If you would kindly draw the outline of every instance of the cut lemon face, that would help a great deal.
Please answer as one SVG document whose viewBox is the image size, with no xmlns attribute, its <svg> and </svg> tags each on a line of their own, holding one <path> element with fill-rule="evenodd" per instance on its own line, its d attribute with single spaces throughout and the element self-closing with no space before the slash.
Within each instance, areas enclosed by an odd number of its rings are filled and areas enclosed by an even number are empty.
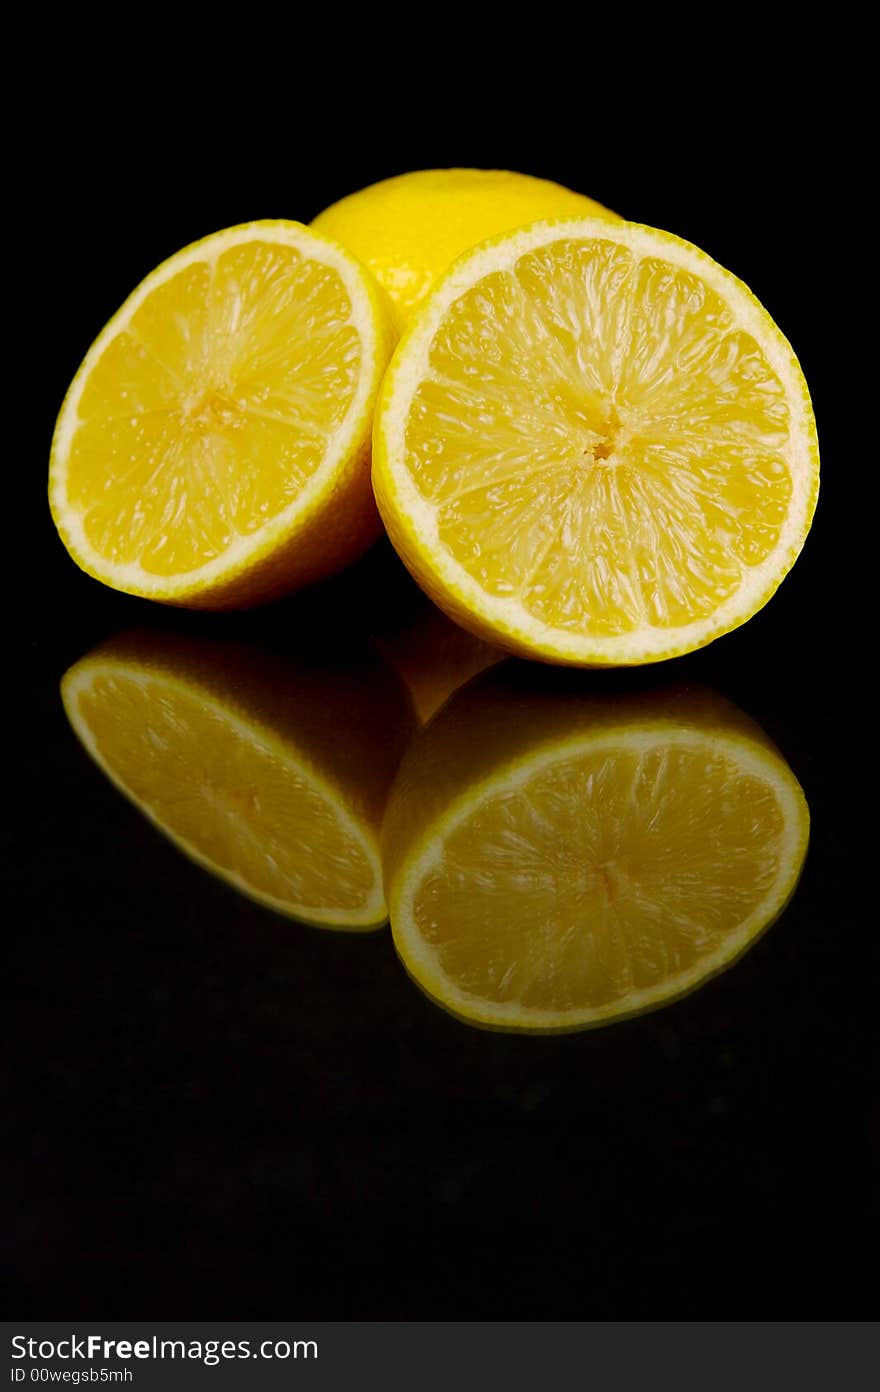
<svg viewBox="0 0 880 1392">
<path fill-rule="evenodd" d="M 50 465 L 50 504 L 62 540 L 79 567 L 116 589 L 169 603 L 198 607 L 238 607 L 270 599 L 338 570 L 365 550 L 381 530 L 369 485 L 370 433 L 377 390 L 394 342 L 390 314 L 369 274 L 336 244 L 294 222 L 264 222 L 223 230 L 185 249 L 157 268 L 132 294 L 91 347 L 65 398 L 56 426 Z"/>
<path fill-rule="evenodd" d="M 112 641 L 79 661 L 63 678 L 62 695 L 70 722 L 89 754 L 115 785 L 188 856 L 250 898 L 302 921 L 327 928 L 364 929 L 381 925 L 387 918 L 379 851 L 379 830 L 390 785 L 414 721 L 410 705 L 394 675 L 373 663 L 339 668 L 287 662 L 232 645 L 135 633 Z"/>
<path fill-rule="evenodd" d="M 385 375 L 374 436 L 374 487 L 391 540 L 418 582 L 455 620 L 484 638 L 527 656 L 574 665 L 639 664 L 694 650 L 745 621 L 769 599 L 797 557 L 809 529 L 818 493 L 818 452 L 814 419 L 804 379 L 789 344 L 745 286 L 698 249 L 669 234 L 638 226 L 585 220 L 540 225 L 494 240 L 460 259 L 417 314 Z"/>
<path fill-rule="evenodd" d="M 809 816 L 803 793 L 786 762 L 747 718 L 712 693 L 676 692 L 630 698 L 588 698 L 519 690 L 498 669 L 457 694 L 409 748 L 392 793 L 382 838 L 393 941 L 411 976 L 434 1000 L 465 1021 L 512 1030 L 555 1031 L 599 1025 L 663 1005 L 700 985 L 738 958 L 779 914 L 792 893 L 807 851 Z"/>
<path fill-rule="evenodd" d="M 406 321 L 457 257 L 482 241 L 541 219 L 563 217 L 599 217 L 618 222 L 618 216 L 590 198 L 555 182 L 511 171 L 456 168 L 418 170 L 382 180 L 343 198 L 321 212 L 311 225 L 342 243 L 369 268 L 391 298 L 401 321 Z"/>
</svg>

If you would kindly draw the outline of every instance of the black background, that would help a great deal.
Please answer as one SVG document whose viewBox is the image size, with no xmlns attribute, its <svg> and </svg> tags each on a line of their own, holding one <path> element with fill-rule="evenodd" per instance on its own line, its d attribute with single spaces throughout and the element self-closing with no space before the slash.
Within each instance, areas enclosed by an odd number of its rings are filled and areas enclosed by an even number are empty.
<svg viewBox="0 0 880 1392">
<path fill-rule="evenodd" d="M 868 1217 L 866 915 L 850 911 L 848 762 L 855 760 L 838 579 L 844 553 L 839 304 L 827 257 L 830 212 L 849 198 L 825 110 L 810 108 L 800 81 L 746 40 L 727 73 L 687 57 L 672 40 L 643 80 L 610 60 L 607 44 L 583 53 L 506 57 L 462 43 L 420 73 L 426 39 L 403 36 L 408 62 L 379 63 L 365 46 L 348 65 L 321 64 L 321 46 L 283 52 L 264 24 L 261 46 L 244 50 L 227 34 L 224 65 L 207 76 L 191 52 L 122 82 L 115 64 L 65 91 L 51 137 L 28 147 L 41 176 L 27 241 L 39 311 L 23 381 L 35 395 L 17 462 L 30 493 L 23 531 L 28 581 L 9 609 L 25 621 L 12 689 L 23 698 L 9 741 L 22 775 L 9 801 L 16 835 L 5 933 L 10 950 L 12 1095 L 5 1157 L 11 1316 L 156 1318 L 828 1318 L 867 1314 L 859 1259 Z M 795 904 L 736 968 L 671 1009 L 604 1030 L 561 1039 L 517 1038 L 471 1030 L 440 1013 L 404 977 L 387 933 L 362 939 L 304 929 L 254 907 L 186 862 L 101 779 L 68 729 L 57 694 L 62 671 L 102 637 L 135 623 L 260 637 L 293 648 L 302 632 L 369 628 L 373 613 L 415 603 L 407 580 L 386 547 L 321 591 L 249 616 L 205 619 L 165 612 L 105 590 L 77 571 L 55 538 L 43 496 L 51 427 L 66 386 L 95 333 L 144 274 L 179 246 L 222 226 L 264 216 L 308 219 L 345 192 L 407 168 L 461 164 L 520 169 L 569 183 L 628 216 L 690 238 L 749 283 L 795 346 L 814 396 L 824 471 L 818 517 L 801 560 L 773 602 L 743 629 L 663 674 L 712 681 L 767 728 L 804 784 L 814 820 L 810 855 Z M 237 80 L 243 66 L 259 78 L 245 96 Z"/>
</svg>

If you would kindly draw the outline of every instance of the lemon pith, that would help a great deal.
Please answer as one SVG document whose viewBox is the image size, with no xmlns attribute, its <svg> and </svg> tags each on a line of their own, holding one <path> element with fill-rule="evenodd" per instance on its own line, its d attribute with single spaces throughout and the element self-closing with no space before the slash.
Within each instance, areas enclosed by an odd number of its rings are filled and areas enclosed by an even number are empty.
<svg viewBox="0 0 880 1392">
<path fill-rule="evenodd" d="M 452 617 L 484 638 L 526 655 L 570 664 L 629 664 L 657 660 L 696 648 L 745 621 L 768 600 L 796 558 L 810 525 L 818 491 L 818 447 L 807 387 L 789 344 L 745 286 L 697 249 L 669 234 L 629 224 L 569 220 L 540 224 L 494 240 L 460 258 L 417 314 L 392 359 L 380 397 L 374 434 L 374 488 L 391 539 L 420 584 Z"/>
<path fill-rule="evenodd" d="M 185 248 L 153 271 L 128 299 L 92 345 L 65 398 L 56 426 L 50 464 L 50 505 L 63 542 L 81 568 L 114 587 L 170 603 L 209 607 L 240 606 L 273 597 L 339 568 L 362 552 L 380 530 L 369 486 L 370 427 L 376 392 L 394 341 L 390 317 L 370 276 L 340 246 L 294 222 L 261 222 L 224 230 Z"/>
</svg>

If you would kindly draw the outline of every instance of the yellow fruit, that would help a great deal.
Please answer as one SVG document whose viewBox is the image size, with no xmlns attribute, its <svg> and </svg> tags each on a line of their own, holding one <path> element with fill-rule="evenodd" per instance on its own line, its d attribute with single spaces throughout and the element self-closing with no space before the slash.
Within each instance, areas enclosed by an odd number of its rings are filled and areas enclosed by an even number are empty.
<svg viewBox="0 0 880 1392">
<path fill-rule="evenodd" d="M 236 645 L 135 633 L 111 641 L 76 663 L 63 678 L 62 697 L 72 726 L 92 758 L 117 787 L 188 856 L 253 899 L 284 914 L 327 928 L 363 929 L 381 925 L 386 920 L 378 834 L 390 785 L 414 724 L 412 709 L 400 683 L 385 666 L 372 661 L 331 666 L 307 661 L 288 662 Z"/>
<path fill-rule="evenodd" d="M 71 384 L 56 424 L 50 466 L 50 502 L 56 526 L 70 554 L 82 569 L 114 588 L 168 603 L 205 608 L 241 607 L 264 601 L 335 572 L 364 551 L 380 531 L 369 482 L 370 431 L 377 390 L 394 341 L 390 312 L 367 272 L 336 244 L 295 222 L 269 221 L 223 230 L 177 253 L 146 277 L 100 334 Z"/>
<path fill-rule="evenodd" d="M 634 697 L 591 697 L 523 688 L 500 667 L 458 693 L 408 749 L 393 789 L 383 831 L 385 881 L 395 945 L 410 975 L 434 1000 L 464 1020 L 503 1029 L 548 1031 L 585 1028 L 661 1006 L 698 986 L 733 962 L 780 913 L 793 891 L 805 856 L 810 822 L 806 800 L 790 768 L 761 732 L 737 710 L 712 693 L 672 691 Z"/>
<path fill-rule="evenodd" d="M 380 181 L 336 202 L 317 216 L 312 226 L 341 242 L 371 270 L 393 300 L 401 320 L 405 321 L 455 259 L 482 241 L 540 219 L 581 216 L 618 220 L 618 216 L 586 196 L 551 181 L 509 171 L 470 169 L 420 170 Z"/>
<path fill-rule="evenodd" d="M 575 665 L 635 664 L 664 659 L 699 647 L 744 622 L 766 603 L 794 562 L 808 533 L 818 494 L 818 445 L 808 391 L 795 356 L 773 321 L 742 283 L 694 247 L 667 233 L 634 225 L 580 220 L 537 225 L 485 244 L 459 260 L 415 317 L 385 376 L 374 433 L 373 487 L 391 540 L 419 583 L 452 618 L 488 641 L 530 657 Z"/>
<path fill-rule="evenodd" d="M 402 678 L 408 688 L 420 723 L 425 724 L 455 691 L 480 672 L 500 662 L 506 655 L 450 621 L 445 615 L 425 599 L 416 612 L 408 621 L 396 624 L 390 631 L 380 633 L 375 639 L 376 645 Z"/>
</svg>

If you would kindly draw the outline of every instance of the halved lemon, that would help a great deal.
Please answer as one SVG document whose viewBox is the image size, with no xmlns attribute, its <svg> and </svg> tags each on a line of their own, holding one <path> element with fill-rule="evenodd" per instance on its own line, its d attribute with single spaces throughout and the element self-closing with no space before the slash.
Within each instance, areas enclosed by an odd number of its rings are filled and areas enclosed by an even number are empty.
<svg viewBox="0 0 880 1392">
<path fill-rule="evenodd" d="M 188 856 L 244 894 L 277 911 L 318 926 L 359 930 L 381 925 L 387 918 L 379 851 L 379 831 L 391 782 L 414 723 L 411 705 L 395 675 L 374 661 L 331 665 L 312 661 L 288 662 L 243 646 L 137 632 L 114 639 L 76 663 L 62 679 L 62 696 L 70 722 L 89 754 L 118 788 Z"/>
<path fill-rule="evenodd" d="M 394 342 L 390 312 L 368 272 L 337 244 L 297 223 L 276 220 L 226 229 L 186 248 L 155 269 L 130 296 L 91 347 L 65 398 L 56 426 L 50 465 L 50 504 L 64 544 L 80 568 L 116 589 L 172 604 L 214 608 L 245 606 L 275 597 L 337 571 L 364 551 L 381 531 L 370 488 L 370 433 L 377 390 Z"/>
<path fill-rule="evenodd" d="M 806 853 L 809 823 L 807 801 L 791 770 L 757 726 L 713 692 L 673 691 L 630 697 L 589 697 L 524 688 L 499 668 L 457 693 L 408 749 L 391 796 L 382 839 L 387 891 L 394 943 L 410 975 L 434 1000 L 465 1021 L 513 1030 L 568 1030 L 602 1024 L 669 1003 L 730 965 L 777 916 L 793 892 Z"/>
<path fill-rule="evenodd" d="M 635 225 L 584 220 L 541 224 L 488 242 L 459 260 L 414 318 L 385 376 L 374 434 L 374 487 L 390 538 L 419 583 L 458 622 L 488 640 L 527 656 L 574 665 L 639 664 L 694 650 L 745 621 L 768 600 L 794 562 L 810 527 L 818 492 L 818 446 L 808 389 L 789 343 L 745 286 L 698 249 L 665 232 Z"/>
<path fill-rule="evenodd" d="M 400 320 L 405 322 L 456 258 L 483 240 L 547 217 L 600 217 L 618 221 L 618 215 L 586 196 L 553 181 L 513 171 L 453 168 L 417 170 L 382 180 L 345 197 L 323 210 L 311 225 L 339 241 L 372 271 L 395 305 Z"/>
</svg>

